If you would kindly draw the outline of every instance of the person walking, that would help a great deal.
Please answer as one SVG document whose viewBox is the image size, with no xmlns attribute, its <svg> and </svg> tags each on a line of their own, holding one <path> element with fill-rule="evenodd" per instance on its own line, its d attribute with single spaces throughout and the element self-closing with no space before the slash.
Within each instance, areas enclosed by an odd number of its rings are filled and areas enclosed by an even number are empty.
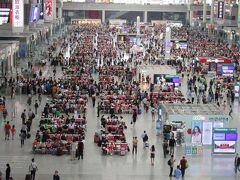
<svg viewBox="0 0 240 180">
<path fill-rule="evenodd" d="M 137 118 L 137 110 L 135 108 L 133 111 L 132 117 L 132 121 L 133 125 L 135 125 Z"/>
<path fill-rule="evenodd" d="M 26 110 L 25 108 L 21 115 L 22 123 L 23 125 L 25 122 L 27 117 L 26 114 Z"/>
<path fill-rule="evenodd" d="M 180 165 L 182 177 L 184 177 L 186 168 L 187 168 L 187 161 L 184 156 L 183 156 L 181 160 L 180 161 Z"/>
<path fill-rule="evenodd" d="M 234 164 L 235 174 L 237 174 L 237 171 L 240 171 L 239 167 L 240 165 L 240 158 L 238 152 L 235 157 Z"/>
<path fill-rule="evenodd" d="M 38 168 L 34 158 L 33 157 L 31 164 L 29 166 L 29 170 L 31 173 L 31 180 L 35 180 L 36 170 L 37 172 Z"/>
<path fill-rule="evenodd" d="M 148 142 L 148 136 L 145 130 L 142 135 L 141 136 L 141 137 L 143 141 L 143 148 L 148 147 L 147 140 Z"/>
<path fill-rule="evenodd" d="M 7 108 L 5 107 L 2 112 L 4 122 L 6 122 L 6 121 L 8 114 Z"/>
<path fill-rule="evenodd" d="M 174 149 L 176 145 L 176 139 L 175 141 L 174 136 L 172 136 L 169 141 L 169 146 L 170 150 L 169 148 L 170 152 L 170 155 L 174 155 Z"/>
<path fill-rule="evenodd" d="M 162 146 L 163 144 L 163 151 L 164 157 L 165 159 L 167 154 L 168 154 L 167 150 L 168 152 L 168 145 L 167 140 L 164 140 Z"/>
<path fill-rule="evenodd" d="M 133 142 L 132 154 L 134 154 L 134 151 L 136 155 L 137 153 L 137 147 L 138 141 L 137 137 L 133 137 L 133 139 L 132 144 Z"/>
<path fill-rule="evenodd" d="M 35 102 L 34 106 L 35 110 L 35 114 L 37 114 L 37 112 L 39 105 L 36 99 Z"/>
<path fill-rule="evenodd" d="M 10 180 L 11 170 L 11 168 L 9 164 L 6 164 L 6 180 Z"/>
<path fill-rule="evenodd" d="M 8 120 L 7 123 L 5 125 L 5 140 L 9 140 L 10 134 L 11 126 Z"/>
<path fill-rule="evenodd" d="M 74 141 L 71 143 L 71 160 L 75 160 L 76 159 L 76 155 L 78 146 L 78 143 Z"/>
<path fill-rule="evenodd" d="M 42 98 L 41 93 L 39 93 L 38 96 L 38 100 L 41 105 Z"/>
<path fill-rule="evenodd" d="M 60 180 L 60 177 L 57 170 L 56 170 L 53 176 L 53 180 Z"/>
<path fill-rule="evenodd" d="M 101 116 L 100 115 L 100 112 L 101 108 L 100 103 L 98 103 L 97 110 L 97 117 Z"/>
<path fill-rule="evenodd" d="M 171 155 L 171 157 L 168 161 L 168 165 L 170 166 L 170 170 L 169 177 L 172 177 L 173 175 L 172 176 L 174 165 L 175 160 L 173 155 Z"/>
<path fill-rule="evenodd" d="M 20 133 L 19 137 L 20 135 L 21 145 L 21 149 L 24 145 L 24 142 L 26 138 L 26 131 L 25 133 L 22 129 L 21 131 Z"/>
<path fill-rule="evenodd" d="M 78 156 L 78 160 L 80 160 L 80 156 L 82 160 L 83 158 L 83 156 L 84 144 L 82 140 L 80 140 L 80 142 L 78 144 L 77 154 Z"/>
<path fill-rule="evenodd" d="M 232 105 L 230 105 L 229 110 L 229 115 L 232 119 L 233 118 L 232 115 L 233 110 L 232 109 Z"/>
<path fill-rule="evenodd" d="M 154 165 L 155 153 L 155 147 L 153 144 L 150 149 L 150 153 L 151 165 Z"/>
<path fill-rule="evenodd" d="M 13 141 L 14 139 L 14 137 L 16 133 L 16 130 L 15 125 L 12 125 L 11 129 L 12 139 Z"/>
<path fill-rule="evenodd" d="M 155 117 L 156 111 L 155 107 L 152 107 L 151 111 L 152 117 L 152 121 L 155 121 Z"/>
<path fill-rule="evenodd" d="M 95 107 L 96 97 L 96 95 L 94 93 L 92 96 L 92 103 L 93 107 Z"/>
<path fill-rule="evenodd" d="M 174 174 L 175 178 L 175 180 L 180 180 L 182 176 L 182 174 L 179 164 L 175 170 Z"/>
</svg>

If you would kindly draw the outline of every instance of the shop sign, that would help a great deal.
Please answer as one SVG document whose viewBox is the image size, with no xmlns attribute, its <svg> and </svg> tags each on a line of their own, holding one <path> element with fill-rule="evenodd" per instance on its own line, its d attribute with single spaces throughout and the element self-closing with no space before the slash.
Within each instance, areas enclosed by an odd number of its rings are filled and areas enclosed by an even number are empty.
<svg viewBox="0 0 240 180">
<path fill-rule="evenodd" d="M 209 117 L 209 121 L 228 121 L 229 120 L 228 117 L 221 116 L 217 117 L 218 116 L 214 117 Z"/>
<path fill-rule="evenodd" d="M 193 116 L 193 120 L 197 120 L 198 122 L 198 120 L 205 121 L 206 119 L 206 117 L 201 115 L 196 115 L 198 116 Z"/>
<path fill-rule="evenodd" d="M 23 3 L 24 5 L 24 0 L 13 0 L 13 27 L 24 27 L 24 10 Z"/>
<path fill-rule="evenodd" d="M 224 15 L 224 1 L 218 1 L 218 17 L 219 19 L 223 19 Z"/>
</svg>

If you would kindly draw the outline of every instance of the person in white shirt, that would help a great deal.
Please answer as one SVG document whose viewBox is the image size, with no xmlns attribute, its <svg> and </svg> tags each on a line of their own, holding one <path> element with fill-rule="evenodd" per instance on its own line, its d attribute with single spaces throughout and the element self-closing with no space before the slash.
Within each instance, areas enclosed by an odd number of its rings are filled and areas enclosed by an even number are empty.
<svg viewBox="0 0 240 180">
<path fill-rule="evenodd" d="M 29 170 L 31 173 L 31 180 L 35 180 L 36 170 L 37 172 L 38 168 L 34 158 L 33 157 L 31 164 L 29 166 Z"/>
</svg>

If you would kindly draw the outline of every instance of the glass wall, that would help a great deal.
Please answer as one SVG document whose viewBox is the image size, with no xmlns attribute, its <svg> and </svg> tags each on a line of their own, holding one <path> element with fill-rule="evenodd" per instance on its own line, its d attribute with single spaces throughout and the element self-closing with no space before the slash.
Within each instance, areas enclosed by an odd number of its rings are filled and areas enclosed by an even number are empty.
<svg viewBox="0 0 240 180">
<path fill-rule="evenodd" d="M 138 16 L 140 17 L 140 21 L 143 21 L 143 12 L 135 11 L 128 11 L 130 12 L 124 11 L 106 11 L 105 13 L 106 21 L 108 21 L 110 19 L 126 19 L 129 23 L 133 23 L 136 22 L 136 17 Z"/>
<path fill-rule="evenodd" d="M 73 2 L 90 3 L 113 3 L 130 4 L 157 4 L 161 5 L 168 4 L 182 4 L 187 3 L 187 0 L 63 0 L 63 2 Z"/>
</svg>

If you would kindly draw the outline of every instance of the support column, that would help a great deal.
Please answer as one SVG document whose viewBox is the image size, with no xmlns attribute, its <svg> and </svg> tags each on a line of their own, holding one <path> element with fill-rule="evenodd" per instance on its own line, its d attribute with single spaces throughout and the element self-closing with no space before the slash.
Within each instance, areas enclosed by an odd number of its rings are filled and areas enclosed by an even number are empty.
<svg viewBox="0 0 240 180">
<path fill-rule="evenodd" d="M 102 10 L 102 23 L 105 23 L 105 10 Z"/>
<path fill-rule="evenodd" d="M 62 10 L 63 4 L 62 3 L 64 2 L 61 2 L 59 7 L 58 10 L 58 18 L 62 18 Z"/>
<path fill-rule="evenodd" d="M 192 25 L 193 21 L 192 22 L 193 15 L 193 11 L 190 11 L 189 14 L 189 21 L 190 27 Z"/>
<path fill-rule="evenodd" d="M 147 22 L 148 20 L 148 12 L 146 11 L 144 11 L 144 22 Z"/>
<path fill-rule="evenodd" d="M 214 0 L 212 0 L 211 3 L 211 24 L 215 23 L 214 22 Z"/>
<path fill-rule="evenodd" d="M 58 18 L 56 16 L 56 0 L 52 0 L 52 11 L 53 19 L 54 19 Z"/>
<path fill-rule="evenodd" d="M 207 9 L 206 4 L 206 0 L 203 0 L 203 23 L 206 23 L 206 11 Z"/>
<path fill-rule="evenodd" d="M 165 58 L 166 60 L 170 59 L 170 55 L 172 54 L 170 54 L 171 48 L 171 29 L 168 25 L 166 28 L 165 43 Z"/>
</svg>

